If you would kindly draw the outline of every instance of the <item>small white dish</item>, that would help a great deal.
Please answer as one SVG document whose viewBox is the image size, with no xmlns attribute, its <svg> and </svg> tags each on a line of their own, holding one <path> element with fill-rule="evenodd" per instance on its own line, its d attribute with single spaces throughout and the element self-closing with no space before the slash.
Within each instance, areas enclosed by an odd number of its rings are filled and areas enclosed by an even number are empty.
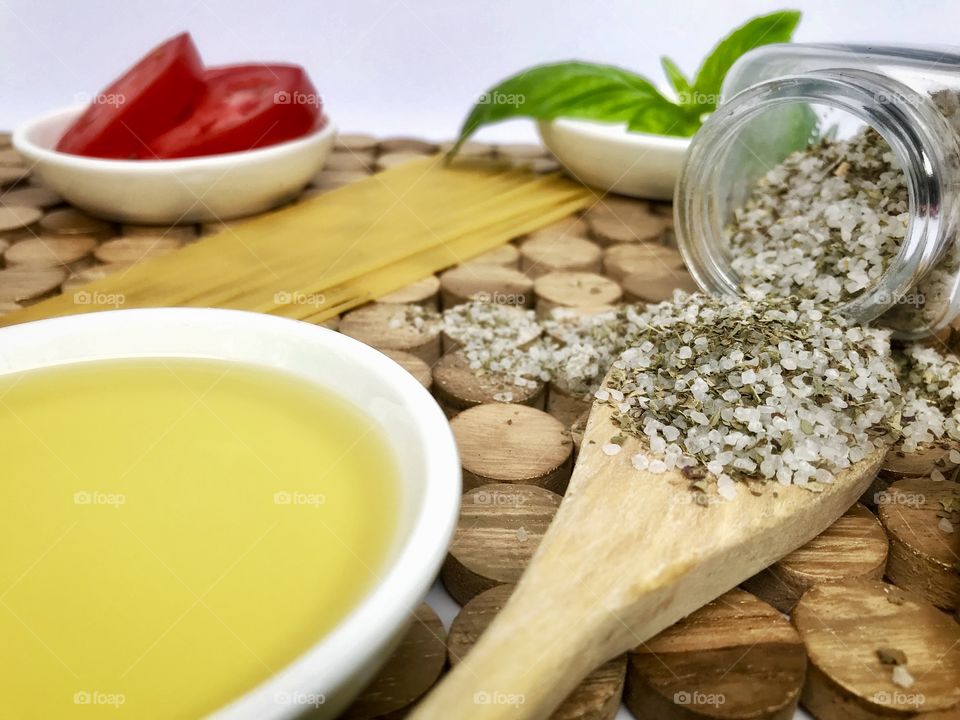
<svg viewBox="0 0 960 720">
<path fill-rule="evenodd" d="M 147 224 L 170 224 L 226 220 L 265 211 L 293 198 L 321 168 L 332 146 L 335 130 L 329 120 L 323 128 L 297 139 L 249 151 L 191 158 L 163 160 L 123 160 L 94 158 L 55 151 L 56 143 L 70 124 L 86 107 L 75 106 L 51 113 L 23 124 L 15 130 L 12 140 L 14 147 L 30 161 L 34 170 L 46 184 L 72 204 L 96 216 L 123 222 Z"/>
<path fill-rule="evenodd" d="M 413 610 L 426 595 L 444 560 L 459 512 L 461 473 L 456 445 L 445 417 L 428 391 L 403 368 L 383 354 L 345 335 L 303 322 L 261 314 L 219 309 L 160 308 L 110 311 L 32 322 L 0 329 L 0 374 L 86 361 L 138 357 L 202 357 L 264 366 L 300 376 L 304 383 L 317 383 L 352 403 L 381 426 L 398 462 L 402 487 L 397 512 L 400 521 L 394 545 L 377 582 L 339 625 L 287 666 L 210 716 L 218 720 L 286 720 L 309 710 L 311 719 L 335 718 L 374 675 L 410 623 Z M 310 705 L 299 703 L 296 698 L 311 698 Z"/>
<path fill-rule="evenodd" d="M 674 189 L 690 139 L 641 133 L 628 132 L 625 126 L 573 119 L 559 119 L 538 124 L 541 139 L 574 178 L 586 184 L 608 191 L 630 196 L 660 200 L 672 200 Z"/>
</svg>

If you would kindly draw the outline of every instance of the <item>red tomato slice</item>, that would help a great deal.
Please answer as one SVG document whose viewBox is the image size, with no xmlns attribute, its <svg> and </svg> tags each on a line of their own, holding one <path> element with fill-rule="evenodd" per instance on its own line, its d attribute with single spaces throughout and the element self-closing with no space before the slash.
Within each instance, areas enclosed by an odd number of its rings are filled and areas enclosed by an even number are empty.
<svg viewBox="0 0 960 720">
<path fill-rule="evenodd" d="M 157 136 L 183 119 L 203 91 L 203 63 L 189 33 L 182 33 L 162 43 L 95 97 L 84 113 L 70 126 L 56 146 L 59 151 L 87 156 L 117 158 L 150 158 L 149 143 Z"/>
<path fill-rule="evenodd" d="M 205 74 L 206 88 L 194 110 L 184 121 L 156 138 L 151 144 L 151 150 L 160 158 L 190 157 L 243 151 L 274 144 L 302 136 L 323 123 L 321 99 L 302 67 L 292 65 L 273 64 L 228 66 L 208 69 Z"/>
</svg>

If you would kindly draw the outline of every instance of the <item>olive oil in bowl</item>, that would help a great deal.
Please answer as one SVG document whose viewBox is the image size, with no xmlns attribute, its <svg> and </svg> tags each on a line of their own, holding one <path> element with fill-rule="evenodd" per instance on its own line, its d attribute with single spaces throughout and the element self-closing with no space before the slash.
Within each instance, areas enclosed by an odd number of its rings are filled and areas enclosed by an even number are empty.
<svg viewBox="0 0 960 720">
<path fill-rule="evenodd" d="M 146 718 L 197 717 L 222 707 L 286 666 L 344 619 L 383 573 L 396 539 L 400 473 L 381 429 L 362 412 L 329 391 L 291 375 L 256 366 L 214 360 L 159 358 L 86 362 L 0 376 L 0 506 L 4 515 L 0 528 L 0 693 L 5 716 L 21 718 L 83 717 Z"/>
</svg>

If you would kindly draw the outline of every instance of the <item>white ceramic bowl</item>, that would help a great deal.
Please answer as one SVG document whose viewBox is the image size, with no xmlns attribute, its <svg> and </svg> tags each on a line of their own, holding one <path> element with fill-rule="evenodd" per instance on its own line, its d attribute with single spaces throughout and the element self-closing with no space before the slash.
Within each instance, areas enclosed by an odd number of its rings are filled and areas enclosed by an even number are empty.
<svg viewBox="0 0 960 720">
<path fill-rule="evenodd" d="M 690 139 L 628 132 L 625 126 L 570 119 L 559 119 L 549 122 L 539 123 L 539 132 L 544 143 L 565 167 L 572 176 L 584 183 L 604 190 L 636 197 L 672 201 L 674 188 Z"/>
<path fill-rule="evenodd" d="M 34 165 L 34 170 L 46 184 L 74 205 L 97 216 L 123 222 L 150 224 L 170 224 L 224 220 L 265 211 L 293 198 L 321 168 L 331 148 L 335 133 L 332 123 L 301 138 L 254 150 L 193 158 L 162 160 L 121 160 L 94 158 L 58 152 L 54 148 L 69 124 L 84 110 L 86 106 L 73 106 L 25 123 L 15 130 L 12 140 L 14 147 Z"/>
<path fill-rule="evenodd" d="M 412 611 L 425 596 L 443 561 L 457 519 L 461 489 L 460 464 L 450 426 L 432 397 L 407 371 L 381 353 L 347 336 L 307 323 L 259 314 L 217 309 L 160 309 L 119 310 L 39 321 L 0 329 L 0 374 L 81 361 L 135 357 L 202 357 L 257 364 L 299 375 L 305 383 L 316 383 L 345 398 L 381 425 L 399 463 L 402 483 L 397 540 L 379 581 L 338 626 L 288 666 L 211 716 L 220 720 L 273 720 L 291 717 L 315 708 L 292 700 L 300 697 L 325 698 L 311 718 L 334 718 L 368 682 L 412 620 Z"/>
</svg>

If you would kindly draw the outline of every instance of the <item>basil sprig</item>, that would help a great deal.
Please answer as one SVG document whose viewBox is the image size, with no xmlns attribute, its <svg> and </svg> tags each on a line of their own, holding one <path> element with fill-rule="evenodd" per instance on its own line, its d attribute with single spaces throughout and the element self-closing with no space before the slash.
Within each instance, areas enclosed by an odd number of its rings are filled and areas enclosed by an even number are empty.
<svg viewBox="0 0 960 720">
<path fill-rule="evenodd" d="M 734 62 L 747 51 L 763 45 L 790 41 L 800 18 L 799 11 L 781 11 L 752 19 L 725 37 L 705 59 L 691 81 L 669 57 L 663 57 L 661 62 L 668 79 L 677 96 L 676 101 L 665 97 L 648 79 L 619 67 L 572 61 L 535 66 L 502 81 L 482 94 L 462 125 L 457 143 L 450 151 L 451 157 L 477 129 L 489 124 L 520 117 L 547 120 L 564 117 L 625 124 L 630 131 L 685 137 L 693 135 L 699 128 L 706 115 L 716 109 L 723 79 Z"/>
</svg>

